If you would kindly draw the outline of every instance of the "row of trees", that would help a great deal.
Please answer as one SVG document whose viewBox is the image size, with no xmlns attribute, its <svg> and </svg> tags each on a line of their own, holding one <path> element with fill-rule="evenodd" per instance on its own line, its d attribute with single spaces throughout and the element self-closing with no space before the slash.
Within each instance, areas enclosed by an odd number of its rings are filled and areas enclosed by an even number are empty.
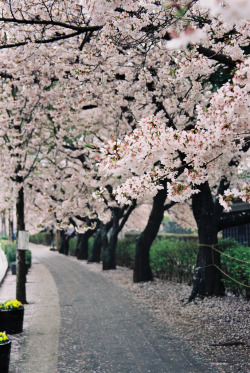
<svg viewBox="0 0 250 373">
<path fill-rule="evenodd" d="M 212 254 L 208 246 L 217 245 L 217 232 L 230 225 L 250 220 L 247 213 L 236 216 L 233 212 L 225 214 L 217 196 L 221 195 L 221 204 L 226 203 L 235 196 L 249 202 L 249 184 L 245 183 L 240 191 L 226 192 L 229 186 L 239 182 L 239 167 L 246 167 L 249 142 L 248 110 L 249 106 L 249 23 L 229 0 L 224 7 L 217 5 L 210 10 L 199 1 L 187 1 L 181 4 L 176 1 L 166 4 L 151 0 L 139 1 L 70 1 L 50 0 L 41 2 L 29 1 L 21 2 L 8 0 L 0 3 L 1 51 L 1 159 L 0 176 L 5 186 L 1 193 L 2 207 L 7 208 L 16 202 L 17 230 L 25 230 L 25 213 L 29 228 L 48 227 L 55 224 L 62 229 L 72 223 L 82 235 L 79 258 L 85 258 L 87 238 L 96 231 L 92 261 L 99 257 L 100 246 L 103 248 L 103 269 L 115 269 L 115 249 L 118 235 L 136 206 L 146 200 L 152 202 L 152 209 L 146 226 L 137 242 L 134 272 L 134 282 L 152 280 L 149 259 L 150 246 L 157 234 L 165 212 L 177 205 L 180 211 L 184 200 L 190 199 L 199 234 L 200 246 L 192 298 L 198 295 L 222 294 L 219 253 Z M 245 13 L 249 10 L 246 2 Z"/>
</svg>

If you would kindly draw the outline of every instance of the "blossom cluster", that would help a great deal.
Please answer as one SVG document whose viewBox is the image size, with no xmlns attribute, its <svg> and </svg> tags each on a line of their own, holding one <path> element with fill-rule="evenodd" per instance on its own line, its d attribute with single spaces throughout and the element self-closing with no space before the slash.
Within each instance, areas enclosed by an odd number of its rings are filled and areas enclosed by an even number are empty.
<svg viewBox="0 0 250 373">
<path fill-rule="evenodd" d="M 246 75 L 249 70 L 249 57 L 238 68 L 232 83 L 227 83 L 213 95 L 209 108 L 204 111 L 202 107 L 198 107 L 197 126 L 192 130 L 176 130 L 168 126 L 161 120 L 153 116 L 148 117 L 141 120 L 138 127 L 129 135 L 125 136 L 124 141 L 118 140 L 110 140 L 101 150 L 104 159 L 100 164 L 101 169 L 109 173 L 126 172 L 130 171 L 133 176 L 116 190 L 116 197 L 120 203 L 126 203 L 130 200 L 146 194 L 154 195 L 161 186 L 156 182 L 166 178 L 172 180 L 168 187 L 169 198 L 175 201 L 180 201 L 189 197 L 198 191 L 194 186 L 205 182 L 208 178 L 211 170 L 222 159 L 225 165 L 233 158 L 240 154 L 244 142 L 244 138 L 248 133 L 248 116 L 250 104 L 248 90 L 246 86 L 248 81 Z M 185 178 L 185 183 L 178 183 L 177 179 L 179 171 Z M 179 159 L 178 154 L 182 154 L 182 163 Z M 156 167 L 157 163 L 161 166 Z"/>
<path fill-rule="evenodd" d="M 223 195 L 219 195 L 219 199 L 220 203 L 224 208 L 226 211 L 230 211 L 232 203 L 234 202 L 241 201 L 248 203 L 250 203 L 250 184 L 249 182 L 245 182 L 242 187 L 243 188 L 234 188 L 226 190 L 224 194 Z"/>
</svg>

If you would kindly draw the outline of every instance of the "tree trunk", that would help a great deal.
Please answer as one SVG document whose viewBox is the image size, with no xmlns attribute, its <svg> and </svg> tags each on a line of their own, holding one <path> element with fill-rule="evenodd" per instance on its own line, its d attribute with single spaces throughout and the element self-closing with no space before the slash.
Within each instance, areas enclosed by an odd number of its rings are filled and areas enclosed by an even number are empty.
<svg viewBox="0 0 250 373">
<path fill-rule="evenodd" d="M 102 230 L 106 228 L 104 226 L 102 223 L 102 225 L 98 230 L 95 235 L 93 246 L 90 254 L 88 258 L 88 263 L 93 263 L 95 262 L 99 263 L 101 259 L 101 252 L 102 244 L 103 234 Z"/>
<path fill-rule="evenodd" d="M 225 294 L 224 286 L 221 280 L 221 272 L 216 267 L 220 268 L 221 265 L 220 260 L 220 253 L 214 250 L 213 247 L 218 248 L 218 241 L 217 237 L 218 227 L 218 218 L 215 209 L 215 205 L 208 182 L 207 182 L 199 186 L 200 193 L 193 195 L 192 200 L 192 205 L 194 217 L 197 223 L 199 240 L 199 249 L 194 279 L 193 288 L 189 300 L 190 301 L 196 297 L 211 296 L 221 296 Z"/>
<path fill-rule="evenodd" d="M 79 236 L 77 248 L 77 259 L 82 260 L 87 260 L 88 258 L 88 241 L 92 234 L 92 230 L 89 229 L 89 230 L 82 234 L 79 234 Z"/>
<path fill-rule="evenodd" d="M 9 239 L 10 241 L 14 241 L 14 236 L 13 221 L 13 213 L 12 209 L 9 209 Z"/>
<path fill-rule="evenodd" d="M 3 211 L 2 212 L 2 235 L 5 236 L 6 236 L 7 233 L 6 228 L 6 214 L 5 210 Z"/>
<path fill-rule="evenodd" d="M 26 304 L 27 303 L 26 298 L 26 286 L 25 288 L 26 280 L 26 271 L 25 254 L 25 250 L 17 250 L 16 263 L 17 268 L 16 285 L 16 296 L 17 300 L 18 300 L 24 304 Z M 24 210 L 24 190 L 22 186 L 19 190 L 17 200 L 16 206 L 17 222 L 17 248 L 18 246 L 18 232 L 20 231 L 24 231 L 25 229 Z"/>
<path fill-rule="evenodd" d="M 61 235 L 61 231 L 57 229 L 56 232 L 56 249 L 59 253 L 60 249 L 60 245 Z"/>
<path fill-rule="evenodd" d="M 147 224 L 143 232 L 142 232 L 137 240 L 135 258 L 133 280 L 135 282 L 139 282 L 152 281 L 153 277 L 150 265 L 150 259 L 149 255 L 151 246 L 158 233 L 161 224 L 164 216 L 164 205 L 166 198 L 167 194 L 167 190 L 165 184 L 163 189 L 159 190 L 155 197 L 153 199 L 153 203 L 149 219 Z"/>
<path fill-rule="evenodd" d="M 60 236 L 61 240 L 60 244 L 59 253 L 66 255 L 70 254 L 69 253 L 69 237 L 65 231 L 60 231 Z"/>
<path fill-rule="evenodd" d="M 113 208 L 112 213 L 112 226 L 110 234 L 110 236 L 108 244 L 104 246 L 103 255 L 103 270 L 107 270 L 116 269 L 116 256 L 115 258 L 116 253 L 116 249 L 119 231 L 118 229 L 119 227 L 120 212 L 120 208 L 115 207 L 117 208 Z"/>
</svg>

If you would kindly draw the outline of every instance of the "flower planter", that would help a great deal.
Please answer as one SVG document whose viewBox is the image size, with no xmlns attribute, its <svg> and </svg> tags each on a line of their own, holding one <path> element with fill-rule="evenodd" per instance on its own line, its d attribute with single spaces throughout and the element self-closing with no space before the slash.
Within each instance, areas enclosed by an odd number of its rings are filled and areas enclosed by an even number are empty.
<svg viewBox="0 0 250 373">
<path fill-rule="evenodd" d="M 12 275 L 16 275 L 16 262 L 12 262 L 10 265 L 11 270 L 12 274 Z"/>
<path fill-rule="evenodd" d="M 12 275 L 16 275 L 16 262 L 11 262 L 10 266 L 12 274 Z M 27 261 L 25 262 L 26 268 L 26 276 L 28 273 L 28 271 L 31 266 L 29 262 Z"/>
<path fill-rule="evenodd" d="M 9 371 L 10 356 L 11 346 L 11 342 L 9 339 L 6 343 L 0 344 L 0 372 L 3 373 L 8 373 Z"/>
<path fill-rule="evenodd" d="M 23 331 L 23 326 L 24 308 L 19 308 L 21 309 L 1 310 L 0 311 L 0 330 L 4 331 L 8 334 L 15 334 L 19 333 Z"/>
</svg>

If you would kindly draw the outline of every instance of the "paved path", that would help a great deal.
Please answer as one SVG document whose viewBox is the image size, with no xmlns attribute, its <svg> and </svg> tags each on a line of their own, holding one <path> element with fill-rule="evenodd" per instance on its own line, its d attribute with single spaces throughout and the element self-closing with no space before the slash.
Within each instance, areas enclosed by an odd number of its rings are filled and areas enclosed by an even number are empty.
<svg viewBox="0 0 250 373">
<path fill-rule="evenodd" d="M 76 261 L 56 253 L 48 252 L 32 245 L 33 257 L 38 259 L 38 263 L 34 265 L 33 272 L 38 268 L 40 272 L 41 282 L 40 294 L 45 306 L 29 312 L 32 318 L 27 329 L 32 332 L 24 334 L 26 357 L 22 359 L 24 370 L 13 368 L 12 372 L 23 373 L 33 372 L 38 373 L 79 373 L 83 372 L 92 373 L 209 373 L 216 372 L 198 354 L 169 327 L 156 319 L 146 306 L 133 301 L 128 291 L 119 287 L 111 279 L 105 278 L 102 274 L 93 272 Z M 34 351 L 27 357 L 29 339 Z M 34 353 L 33 361 L 38 360 L 37 366 L 29 365 Z M 46 291 L 50 304 L 49 308 L 46 304 Z M 43 348 L 43 342 L 48 343 L 49 348 Z M 60 304 L 60 326 L 58 312 Z M 18 358 L 13 367 L 18 365 Z M 27 290 L 27 297 L 29 302 L 29 294 Z M 41 352 L 39 357 L 39 347 L 41 347 Z M 40 308 L 40 315 L 36 314 Z M 39 335 L 39 324 L 41 328 Z"/>
</svg>

